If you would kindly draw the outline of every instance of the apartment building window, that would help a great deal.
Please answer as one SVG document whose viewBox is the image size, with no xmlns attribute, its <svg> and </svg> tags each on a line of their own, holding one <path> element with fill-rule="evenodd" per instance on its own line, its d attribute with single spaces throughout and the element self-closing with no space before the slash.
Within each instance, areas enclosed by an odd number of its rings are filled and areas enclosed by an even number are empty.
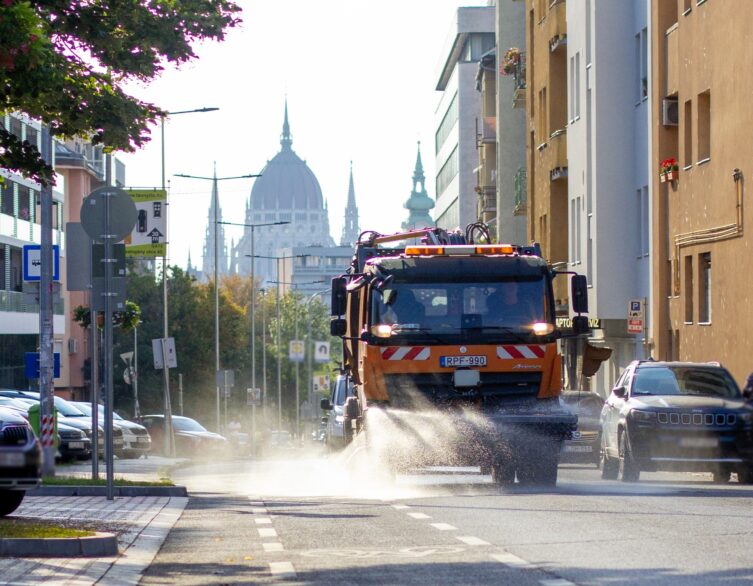
<svg viewBox="0 0 753 586">
<path fill-rule="evenodd" d="M 635 35 L 635 41 L 636 83 L 636 105 L 648 98 L 648 41 L 647 28 L 643 28 L 640 32 Z"/>
<path fill-rule="evenodd" d="M 699 323 L 711 323 L 711 253 L 707 252 L 699 255 L 699 319 Z"/>
<path fill-rule="evenodd" d="M 587 216 L 587 260 L 586 258 L 587 268 L 586 273 L 588 286 L 592 285 L 593 267 L 593 213 L 588 213 Z"/>
<path fill-rule="evenodd" d="M 547 233 L 548 220 L 547 219 L 547 214 L 542 214 L 539 219 L 539 230 L 540 234 L 538 239 L 548 251 L 546 244 L 548 242 Z"/>
<path fill-rule="evenodd" d="M 690 13 L 692 9 L 692 0 L 679 0 L 682 14 L 686 15 Z"/>
<path fill-rule="evenodd" d="M 570 99 L 569 104 L 570 108 L 569 119 L 571 124 L 580 118 L 580 50 L 575 55 L 570 58 Z"/>
<path fill-rule="evenodd" d="M 692 156 L 692 105 L 691 100 L 687 100 L 684 104 L 683 119 L 684 147 L 684 167 L 687 168 L 691 167 L 693 161 Z"/>
<path fill-rule="evenodd" d="M 541 141 L 541 143 L 546 142 L 549 136 L 548 114 L 547 101 L 547 87 L 543 87 L 539 90 L 538 101 L 538 109 L 537 113 L 538 117 L 538 126 L 537 131 Z"/>
<path fill-rule="evenodd" d="M 697 105 L 698 109 L 697 151 L 698 163 L 704 162 L 710 158 L 711 134 L 711 102 L 710 91 L 706 91 L 698 95 L 698 101 Z"/>
<path fill-rule="evenodd" d="M 636 190 L 637 200 L 637 208 L 639 212 L 639 228 L 638 233 L 639 237 L 638 258 L 648 257 L 649 251 L 650 229 L 649 218 L 648 185 Z"/>
<path fill-rule="evenodd" d="M 23 124 L 18 118 L 11 116 L 10 119 L 10 125 L 9 130 L 11 134 L 15 135 L 18 139 L 22 139 L 22 128 Z"/>
<path fill-rule="evenodd" d="M 693 296 L 694 292 L 693 281 L 693 256 L 687 255 L 684 259 L 684 293 L 685 323 L 693 323 Z"/>
<path fill-rule="evenodd" d="M 18 218 L 24 220 L 29 221 L 31 217 L 30 203 L 31 191 L 28 187 L 18 185 Z"/>
<path fill-rule="evenodd" d="M 27 124 L 26 129 L 26 136 L 25 140 L 34 146 L 38 147 L 38 131 L 33 127 Z"/>
<path fill-rule="evenodd" d="M 457 92 L 453 97 L 435 135 L 435 155 L 439 152 L 450 133 L 452 129 L 455 125 L 458 119 Z"/>
<path fill-rule="evenodd" d="M 459 167 L 459 163 L 458 146 L 456 145 L 446 162 L 443 165 L 437 176 L 436 183 L 436 192 L 438 198 L 443 193 L 458 173 Z"/>
<path fill-rule="evenodd" d="M 4 214 L 11 216 L 14 215 L 14 182 L 7 179 L 1 185 L 0 196 L 2 200 L 0 210 Z"/>
</svg>

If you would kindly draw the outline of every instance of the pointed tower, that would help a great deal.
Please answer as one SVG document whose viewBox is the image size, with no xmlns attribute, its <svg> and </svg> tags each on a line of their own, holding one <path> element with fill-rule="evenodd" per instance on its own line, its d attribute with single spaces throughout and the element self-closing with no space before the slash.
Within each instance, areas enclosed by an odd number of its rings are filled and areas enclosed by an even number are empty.
<svg viewBox="0 0 753 586">
<path fill-rule="evenodd" d="M 413 177 L 413 188 L 410 196 L 403 206 L 409 210 L 408 219 L 402 223 L 403 230 L 419 229 L 429 227 L 434 227 L 435 223 L 428 211 L 435 207 L 434 201 L 429 197 L 426 191 L 424 182 L 425 178 L 421 159 L 420 142 L 418 140 L 418 152 Z"/>
<path fill-rule="evenodd" d="M 214 278 L 214 265 L 215 227 L 217 230 L 218 258 L 218 264 L 217 271 L 220 276 L 226 275 L 228 271 L 228 254 L 223 225 L 219 224 L 222 220 L 222 213 L 219 204 L 218 183 L 216 173 L 216 163 L 215 165 L 213 175 L 211 204 L 208 215 L 207 227 L 203 252 L 202 272 L 206 281 Z M 218 224 L 215 226 L 215 207 L 216 209 L 216 220 Z"/>
<path fill-rule="evenodd" d="M 356 204 L 353 178 L 352 161 L 350 162 L 350 172 L 347 205 L 345 211 L 343 228 L 340 246 L 353 246 L 357 240 L 360 233 L 358 210 Z"/>
</svg>

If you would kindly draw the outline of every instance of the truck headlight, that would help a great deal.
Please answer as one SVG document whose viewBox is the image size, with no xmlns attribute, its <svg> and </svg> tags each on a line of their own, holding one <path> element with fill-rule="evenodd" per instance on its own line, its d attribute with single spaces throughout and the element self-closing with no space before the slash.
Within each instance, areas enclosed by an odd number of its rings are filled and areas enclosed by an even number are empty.
<svg viewBox="0 0 753 586">
<path fill-rule="evenodd" d="M 652 411 L 647 411 L 635 410 L 631 412 L 631 416 L 634 421 L 641 423 L 652 423 L 656 421 L 657 417 L 656 412 Z"/>
<path fill-rule="evenodd" d="M 551 334 L 554 330 L 554 325 L 549 323 L 543 322 L 537 322 L 532 325 L 532 330 L 533 334 L 539 336 Z"/>
</svg>

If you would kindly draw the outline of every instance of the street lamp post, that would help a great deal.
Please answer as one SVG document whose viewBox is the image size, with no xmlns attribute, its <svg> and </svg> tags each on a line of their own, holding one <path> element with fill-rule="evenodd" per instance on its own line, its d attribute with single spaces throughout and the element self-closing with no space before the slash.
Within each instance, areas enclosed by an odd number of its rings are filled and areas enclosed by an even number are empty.
<svg viewBox="0 0 753 586">
<path fill-rule="evenodd" d="M 214 211 L 213 215 L 214 237 L 214 295 L 215 317 L 215 372 L 216 394 L 216 422 L 218 433 L 221 428 L 220 371 L 219 315 L 219 283 L 218 266 L 219 262 L 218 245 L 218 218 L 219 198 L 217 182 L 227 180 L 251 178 L 255 178 L 260 176 L 260 174 L 249 174 L 238 176 L 216 177 L 216 166 L 215 171 L 212 177 L 190 175 L 186 174 L 177 174 L 174 176 L 185 178 L 207 180 L 213 181 L 213 205 Z"/>
<path fill-rule="evenodd" d="M 323 289 L 310 295 L 304 303 L 306 309 L 307 331 L 307 342 L 306 346 L 307 350 L 307 371 L 308 375 L 307 386 L 307 400 L 310 406 L 313 420 L 313 413 L 315 413 L 313 402 L 313 345 L 311 328 L 312 330 L 312 320 L 309 311 L 310 303 L 317 297 L 329 291 L 329 289 Z"/>
<path fill-rule="evenodd" d="M 278 430 L 282 428 L 281 389 L 281 346 L 280 335 L 281 331 L 280 314 L 280 297 L 279 286 L 283 283 L 279 280 L 280 266 L 279 261 L 287 259 L 308 257 L 309 255 L 301 254 L 303 255 L 276 256 L 254 255 L 255 258 L 271 259 L 276 260 L 276 274 L 277 280 L 272 283 L 277 284 L 276 291 L 276 317 L 277 321 L 276 336 L 276 343 L 278 356 L 277 359 L 277 391 L 278 413 Z M 244 255 L 248 257 L 252 255 Z"/>
<path fill-rule="evenodd" d="M 291 221 L 277 221 L 275 222 L 253 224 L 226 222 L 218 222 L 222 224 L 247 227 L 251 229 L 251 254 L 249 255 L 251 260 L 251 355 L 252 365 L 251 370 L 252 388 L 256 388 L 255 348 L 255 266 L 254 262 L 255 256 L 255 228 L 262 227 L 291 224 Z"/>
<path fill-rule="evenodd" d="M 174 449 L 169 380 L 169 368 L 167 362 L 168 316 L 167 251 L 167 233 L 164 238 L 166 243 L 162 269 L 163 319 L 163 337 L 161 344 L 163 363 L 164 396 L 165 406 L 165 424 L 164 445 L 165 453 L 169 456 L 174 455 Z M 165 119 L 169 116 L 194 113 L 204 113 L 220 110 L 216 107 L 204 107 L 195 109 L 169 112 L 163 113 L 161 117 L 161 188 L 165 195 L 165 205 L 168 203 L 166 187 L 165 142 Z"/>
</svg>

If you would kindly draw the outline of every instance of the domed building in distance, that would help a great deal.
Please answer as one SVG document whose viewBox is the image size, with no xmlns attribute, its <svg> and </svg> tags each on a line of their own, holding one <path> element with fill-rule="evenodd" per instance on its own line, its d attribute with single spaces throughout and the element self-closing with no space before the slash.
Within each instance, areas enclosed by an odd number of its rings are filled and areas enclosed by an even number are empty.
<svg viewBox="0 0 753 586">
<path fill-rule="evenodd" d="M 235 246 L 231 263 L 239 274 L 248 275 L 252 273 L 251 255 L 266 257 L 281 257 L 281 249 L 298 249 L 311 246 L 324 247 L 335 246 L 330 233 L 328 211 L 319 182 L 313 172 L 292 148 L 292 140 L 286 102 L 280 150 L 264 167 L 259 178 L 255 182 L 246 206 L 244 223 L 255 227 L 245 227 L 243 236 Z M 257 281 L 265 282 L 278 280 L 276 261 L 269 258 L 254 258 L 253 269 Z M 290 280 L 290 275 L 283 275 L 283 262 L 280 260 L 280 281 Z"/>
</svg>

